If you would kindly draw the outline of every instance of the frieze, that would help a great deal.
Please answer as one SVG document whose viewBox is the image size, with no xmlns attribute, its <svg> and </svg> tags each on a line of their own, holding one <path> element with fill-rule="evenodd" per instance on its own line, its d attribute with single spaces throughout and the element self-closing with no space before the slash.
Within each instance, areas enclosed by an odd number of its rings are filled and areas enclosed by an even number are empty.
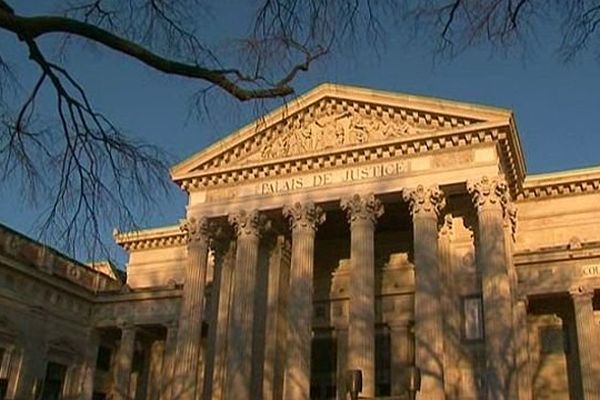
<svg viewBox="0 0 600 400">
<path fill-rule="evenodd" d="M 337 171 L 329 171 L 308 175 L 304 175 L 282 179 L 278 179 L 262 182 L 255 186 L 253 194 L 263 195 L 284 193 L 339 184 L 344 184 L 373 179 L 381 178 L 391 176 L 398 176 L 407 171 L 407 165 L 406 161 L 391 161 L 393 162 L 373 164 Z"/>
</svg>

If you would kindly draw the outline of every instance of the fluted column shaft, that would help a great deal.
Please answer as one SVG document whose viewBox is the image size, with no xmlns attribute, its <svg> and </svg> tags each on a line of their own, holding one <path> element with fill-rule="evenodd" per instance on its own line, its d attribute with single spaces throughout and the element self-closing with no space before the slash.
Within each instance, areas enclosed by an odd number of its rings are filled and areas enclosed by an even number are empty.
<svg viewBox="0 0 600 400">
<path fill-rule="evenodd" d="M 116 360 L 114 374 L 113 398 L 117 400 L 125 400 L 129 398 L 129 385 L 131 373 L 131 368 L 135 346 L 136 330 L 134 326 L 125 326 L 121 328 L 121 338 L 118 351 L 116 356 Z"/>
<path fill-rule="evenodd" d="M 428 188 L 419 185 L 416 189 L 406 190 L 403 194 L 404 200 L 408 202 L 413 219 L 415 278 L 415 355 L 416 366 L 421 369 L 422 381 L 418 398 L 430 400 L 444 399 L 443 358 L 443 344 L 441 294 L 441 277 L 438 260 L 438 222 L 439 210 L 444 207 L 443 193 L 435 186 Z"/>
<path fill-rule="evenodd" d="M 351 198 L 343 200 L 341 204 L 342 208 L 346 210 L 350 222 L 351 234 L 351 260 L 348 341 L 348 369 L 358 369 L 362 371 L 363 383 L 362 397 L 375 397 L 375 281 L 374 258 L 374 236 L 376 219 L 383 214 L 383 206 L 373 195 L 362 197 L 356 195 Z"/>
<path fill-rule="evenodd" d="M 175 365 L 174 378 L 175 382 L 173 396 L 177 396 L 178 400 L 194 400 L 196 395 L 197 379 L 200 366 L 201 350 L 201 336 L 204 306 L 205 289 L 209 241 L 208 234 L 208 223 L 206 219 L 202 218 L 198 220 L 192 217 L 182 222 L 181 229 L 187 233 L 188 238 L 186 268 L 179 322 L 177 345 L 177 361 Z"/>
<path fill-rule="evenodd" d="M 516 371 L 514 346 L 515 334 L 513 323 L 513 316 L 511 286 L 506 260 L 507 260 L 505 242 L 504 220 L 506 209 L 509 199 L 507 186 L 503 179 L 490 179 L 485 177 L 478 181 L 467 183 L 467 188 L 472 197 L 477 211 L 478 223 L 476 254 L 477 265 L 481 272 L 482 295 L 483 299 L 486 360 L 486 378 L 488 399 L 492 400 L 517 398 L 516 387 Z"/>
<path fill-rule="evenodd" d="M 254 316 L 255 294 L 260 232 L 260 219 L 257 210 L 249 213 L 242 211 L 229 216 L 230 223 L 234 226 L 237 237 L 237 245 L 235 267 L 233 275 L 233 294 L 230 325 L 228 336 L 228 343 L 225 399 L 236 399 L 243 400 L 250 399 L 253 392 L 252 372 L 253 322 Z"/>
<path fill-rule="evenodd" d="M 528 336 L 527 317 L 527 297 L 517 298 L 513 309 L 515 321 L 515 329 L 516 333 L 515 348 L 516 351 L 515 358 L 518 374 L 518 390 L 519 400 L 532 400 L 532 374 L 530 364 L 530 358 L 529 353 L 530 349 Z"/>
<path fill-rule="evenodd" d="M 292 248 L 289 293 L 288 316 L 287 356 L 284 398 L 288 399 L 309 400 L 310 396 L 311 345 L 312 329 L 314 247 L 316 227 L 324 220 L 324 214 L 320 208 L 309 202 L 303 205 L 297 203 L 293 206 L 284 208 L 283 213 L 290 221 L 292 229 Z"/>
<path fill-rule="evenodd" d="M 225 367 L 225 352 L 227 340 L 227 326 L 229 315 L 230 291 L 235 249 L 235 242 L 228 237 L 220 237 L 212 240 L 211 246 L 214 257 L 214 272 L 212 284 L 208 335 L 207 352 L 205 367 L 203 400 L 218 400 L 222 398 L 222 390 L 223 384 L 222 379 Z"/>
<path fill-rule="evenodd" d="M 600 399 L 600 366 L 598 363 L 598 358 L 600 347 L 598 344 L 600 339 L 598 326 L 596 325 L 593 313 L 593 290 L 585 287 L 577 287 L 570 291 L 571 297 L 573 301 L 575 321 L 576 325 L 578 350 L 583 394 L 583 400 L 596 400 Z"/>
</svg>

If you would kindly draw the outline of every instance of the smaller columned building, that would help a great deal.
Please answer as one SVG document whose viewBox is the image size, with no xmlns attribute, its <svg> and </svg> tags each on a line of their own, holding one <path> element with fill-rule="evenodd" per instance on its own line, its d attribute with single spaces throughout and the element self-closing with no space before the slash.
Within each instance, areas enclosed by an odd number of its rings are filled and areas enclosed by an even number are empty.
<svg viewBox="0 0 600 400">
<path fill-rule="evenodd" d="M 107 264 L 82 265 L 6 229 L 0 260 L 0 399 L 22 399 L 55 395 L 44 398 L 221 400 L 236 399 L 348 399 L 347 370 L 362 371 L 361 398 L 409 399 L 410 371 L 420 371 L 419 399 L 600 399 L 599 363 L 600 315 L 600 167 L 528 176 L 515 120 L 511 110 L 337 85 L 324 84 L 260 120 L 243 128 L 172 168 L 172 180 L 189 194 L 185 219 L 171 226 L 115 234 L 115 241 L 129 253 L 126 279 Z"/>
</svg>

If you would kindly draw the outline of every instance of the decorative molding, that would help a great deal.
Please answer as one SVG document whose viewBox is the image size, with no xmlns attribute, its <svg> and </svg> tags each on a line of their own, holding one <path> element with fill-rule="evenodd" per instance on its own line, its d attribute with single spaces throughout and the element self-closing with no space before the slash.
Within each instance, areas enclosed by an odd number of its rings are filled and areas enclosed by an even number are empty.
<svg viewBox="0 0 600 400">
<path fill-rule="evenodd" d="M 445 201 L 444 194 L 437 185 L 426 188 L 422 185 L 418 185 L 416 188 L 403 190 L 403 200 L 409 204 L 409 209 L 412 216 L 414 217 L 433 214 L 437 218 L 440 212 L 445 206 Z"/>
<path fill-rule="evenodd" d="M 594 295 L 594 288 L 584 285 L 576 285 L 576 286 L 569 288 L 569 293 L 571 297 L 575 300 L 589 300 L 591 308 L 591 302 Z"/>
<path fill-rule="evenodd" d="M 141 250 L 163 248 L 183 246 L 187 243 L 187 234 L 181 230 L 178 225 L 171 226 L 137 231 L 124 232 L 114 231 L 113 235 L 115 242 L 127 251 L 136 251 Z"/>
<path fill-rule="evenodd" d="M 558 197 L 591 193 L 600 193 L 600 168 L 588 168 L 588 169 L 568 171 L 556 173 L 533 176 L 526 178 L 521 192 L 517 196 L 517 200 L 529 200 Z"/>
<path fill-rule="evenodd" d="M 316 231 L 319 225 L 325 222 L 326 216 L 321 207 L 317 206 L 312 202 L 307 202 L 303 204 L 297 202 L 290 206 L 284 206 L 282 211 L 284 216 L 289 220 L 291 229 L 293 230 L 300 229 L 309 229 L 313 231 Z"/>
<path fill-rule="evenodd" d="M 349 223 L 353 223 L 359 221 L 370 220 L 373 224 L 384 212 L 384 208 L 381 202 L 372 193 L 361 197 L 359 194 L 355 194 L 351 197 L 342 199 L 340 203 L 342 210 L 346 211 Z"/>
</svg>

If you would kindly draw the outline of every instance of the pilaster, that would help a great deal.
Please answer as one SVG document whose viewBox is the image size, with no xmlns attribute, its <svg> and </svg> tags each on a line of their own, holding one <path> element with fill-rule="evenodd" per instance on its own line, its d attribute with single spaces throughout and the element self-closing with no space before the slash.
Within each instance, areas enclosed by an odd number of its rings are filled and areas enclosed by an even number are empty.
<svg viewBox="0 0 600 400">
<path fill-rule="evenodd" d="M 351 259 L 350 282 L 349 318 L 348 335 L 348 369 L 361 369 L 363 376 L 363 386 L 362 397 L 375 397 L 375 297 L 374 244 L 375 222 L 384 212 L 383 204 L 373 195 L 361 196 L 357 194 L 341 201 L 341 208 L 346 211 L 350 225 L 351 233 Z"/>
<path fill-rule="evenodd" d="M 234 295 L 232 301 L 232 311 L 231 325 L 228 336 L 227 370 L 226 377 L 227 384 L 225 388 L 226 399 L 238 399 L 243 400 L 250 399 L 256 384 L 253 379 L 253 326 L 259 245 L 259 241 L 265 222 L 257 210 L 249 212 L 242 210 L 229 216 L 229 221 L 236 231 L 237 241 L 236 259 L 234 273 Z M 254 366 L 258 368 L 263 366 Z"/>
<path fill-rule="evenodd" d="M 598 333 L 598 327 L 595 322 L 593 312 L 593 303 L 592 303 L 594 292 L 592 288 L 581 286 L 570 289 L 570 293 L 573 303 L 577 335 L 577 340 L 583 396 L 583 400 L 596 400 L 600 399 L 600 367 L 598 363 L 598 357 L 600 349 L 599 343 L 600 337 Z"/>
<path fill-rule="evenodd" d="M 430 400 L 444 399 L 443 342 L 441 292 L 441 276 L 439 268 L 438 239 L 438 220 L 440 211 L 445 205 L 444 195 L 436 185 L 428 188 L 420 185 L 413 189 L 403 191 L 403 200 L 408 203 L 413 220 L 415 276 L 415 356 L 416 366 L 421 370 L 422 380 L 418 398 Z"/>
<path fill-rule="evenodd" d="M 304 204 L 296 203 L 292 206 L 283 207 L 283 215 L 289 219 L 292 232 L 292 255 L 290 277 L 288 312 L 287 359 L 284 398 L 303 400 L 310 400 L 311 345 L 312 327 L 314 246 L 316 229 L 325 219 L 325 213 L 311 201 Z"/>
<path fill-rule="evenodd" d="M 206 218 L 198 219 L 191 217 L 181 222 L 181 230 L 187 233 L 187 254 L 185 278 L 179 321 L 177 344 L 177 360 L 174 373 L 174 394 L 181 400 L 191 400 L 195 398 L 198 384 L 197 379 L 199 373 L 201 354 L 201 335 L 203 316 L 209 239 L 208 234 L 208 222 Z"/>
<path fill-rule="evenodd" d="M 512 399 L 517 398 L 516 388 L 517 384 L 516 379 L 517 372 L 515 362 L 515 330 L 513 324 L 513 317 L 511 285 L 510 273 L 506 264 L 507 252 L 505 241 L 504 219 L 506 215 L 509 201 L 508 187 L 504 179 L 483 177 L 479 180 L 467 182 L 467 190 L 471 194 L 478 218 L 476 255 L 477 265 L 481 273 L 482 295 L 483 300 L 486 359 L 487 363 L 486 380 L 488 399 Z"/>
</svg>

